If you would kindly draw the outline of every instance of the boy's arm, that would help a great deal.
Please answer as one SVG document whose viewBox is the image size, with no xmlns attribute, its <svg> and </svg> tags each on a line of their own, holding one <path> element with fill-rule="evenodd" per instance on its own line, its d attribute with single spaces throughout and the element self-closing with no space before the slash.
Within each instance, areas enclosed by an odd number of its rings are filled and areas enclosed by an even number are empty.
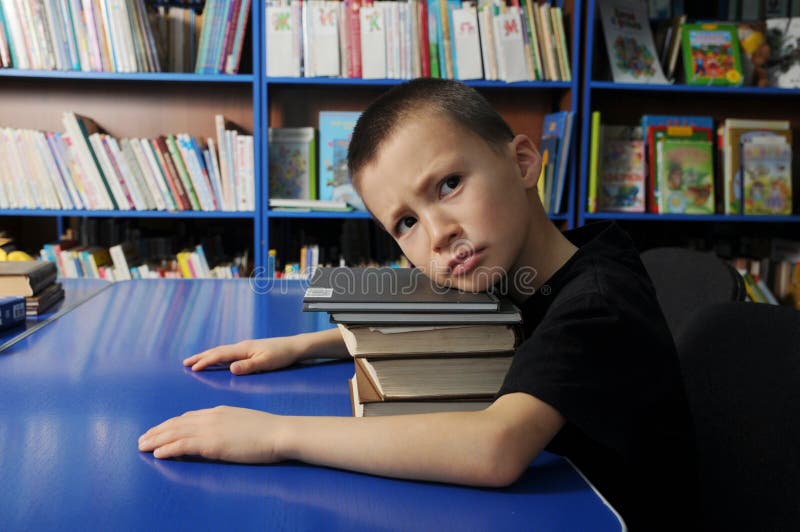
<svg viewBox="0 0 800 532">
<path fill-rule="evenodd" d="M 225 407 L 188 413 L 165 422 L 147 432 L 140 441 L 140 451 L 155 451 L 155 457 L 162 458 L 183 455 L 199 455 L 207 458 L 243 462 L 274 462 L 290 459 L 384 476 L 482 486 L 506 486 L 514 481 L 563 426 L 564 418 L 549 405 L 527 394 L 516 393 L 503 396 L 487 409 L 479 412 L 458 412 L 365 418 L 325 417 L 283 417 L 256 411 Z"/>
<path fill-rule="evenodd" d="M 200 371 L 210 366 L 221 364 L 230 364 L 230 372 L 241 375 L 262 371 L 269 371 L 285 367 L 302 360 L 324 357 L 329 358 L 350 358 L 343 339 L 337 327 L 327 330 L 290 336 L 241 341 L 235 344 L 221 345 L 186 358 L 182 364 L 191 367 L 193 371 Z"/>
</svg>

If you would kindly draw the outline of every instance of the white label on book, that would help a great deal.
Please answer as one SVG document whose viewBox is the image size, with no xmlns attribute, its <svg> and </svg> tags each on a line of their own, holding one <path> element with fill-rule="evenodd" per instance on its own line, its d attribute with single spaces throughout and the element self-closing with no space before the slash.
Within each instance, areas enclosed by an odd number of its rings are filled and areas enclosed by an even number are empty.
<svg viewBox="0 0 800 532">
<path fill-rule="evenodd" d="M 360 14 L 361 46 L 362 64 L 362 79 L 378 79 L 386 77 L 386 49 L 383 10 L 381 6 L 376 7 L 361 7 Z"/>
<path fill-rule="evenodd" d="M 310 287 L 306 289 L 304 297 L 309 298 L 331 298 L 333 294 L 333 288 Z"/>
<path fill-rule="evenodd" d="M 266 17 L 267 21 L 266 43 L 267 55 L 267 70 L 268 76 L 278 77 L 282 76 L 293 77 L 300 77 L 300 66 L 299 55 L 295 53 L 294 40 L 299 29 L 294 27 L 294 21 L 291 8 L 287 7 L 267 7 Z"/>
<path fill-rule="evenodd" d="M 458 80 L 478 79 L 484 78 L 481 62 L 481 51 L 478 28 L 476 7 L 463 7 L 465 8 L 452 10 L 452 21 L 454 28 Z"/>
</svg>

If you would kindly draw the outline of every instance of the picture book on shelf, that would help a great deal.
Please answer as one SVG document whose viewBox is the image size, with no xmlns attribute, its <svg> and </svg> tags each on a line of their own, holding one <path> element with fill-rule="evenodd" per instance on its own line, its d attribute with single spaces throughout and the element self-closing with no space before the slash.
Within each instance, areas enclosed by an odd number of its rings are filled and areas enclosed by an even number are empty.
<svg viewBox="0 0 800 532">
<path fill-rule="evenodd" d="M 767 30 L 767 40 L 770 50 L 770 66 L 768 73 L 770 85 L 783 88 L 800 88 L 800 16 L 791 18 L 778 18 L 766 20 Z M 795 0 L 796 5 L 799 0 Z"/>
<path fill-rule="evenodd" d="M 269 197 L 277 199 L 317 199 L 315 130 L 311 127 L 301 127 L 299 128 L 270 128 L 268 132 L 269 158 Z"/>
<path fill-rule="evenodd" d="M 572 138 L 574 111 L 562 111 L 549 114 L 544 117 L 542 143 L 551 138 L 558 139 L 557 148 L 553 152 L 553 172 L 552 189 L 548 200 L 551 213 L 556 214 L 563 211 L 563 199 L 567 174 L 567 168 L 569 161 L 569 154 Z"/>
<path fill-rule="evenodd" d="M 660 204 L 658 179 L 656 177 L 656 132 L 663 132 L 659 135 L 664 137 L 667 128 L 691 128 L 691 134 L 700 131 L 704 132 L 702 137 L 710 141 L 712 138 L 713 118 L 705 116 L 675 115 L 643 115 L 641 120 L 642 130 L 645 141 L 645 152 L 647 164 L 647 194 L 646 203 L 648 212 L 658 213 Z M 674 131 L 685 136 L 686 131 Z"/>
<path fill-rule="evenodd" d="M 670 137 L 658 140 L 656 149 L 658 161 L 657 172 L 660 194 L 659 212 L 664 213 L 697 214 L 714 214 L 712 145 L 710 141 Z"/>
<path fill-rule="evenodd" d="M 601 126 L 600 157 L 598 172 L 598 211 L 645 212 L 645 173 L 644 144 L 640 127 L 617 126 Z"/>
<path fill-rule="evenodd" d="M 597 0 L 600 13 L 607 52 L 614 82 L 635 83 L 647 83 L 666 84 L 667 80 L 664 75 L 659 60 L 648 18 L 647 5 L 643 0 Z"/>
<path fill-rule="evenodd" d="M 761 214 L 772 215 L 791 214 L 792 208 L 792 148 L 781 135 L 762 135 L 752 138 L 742 137 L 742 157 L 744 214 Z"/>
<path fill-rule="evenodd" d="M 730 24 L 684 24 L 682 28 L 682 49 L 685 71 L 686 83 L 692 85 L 730 85 L 735 86 L 743 84 L 742 67 L 737 26 Z"/>
<path fill-rule="evenodd" d="M 366 208 L 351 183 L 347 163 L 347 152 L 352 133 L 361 112 L 345 112 L 323 111 L 319 113 L 319 136 L 320 140 L 319 159 L 319 199 L 326 200 L 343 201 L 364 212 Z"/>
</svg>

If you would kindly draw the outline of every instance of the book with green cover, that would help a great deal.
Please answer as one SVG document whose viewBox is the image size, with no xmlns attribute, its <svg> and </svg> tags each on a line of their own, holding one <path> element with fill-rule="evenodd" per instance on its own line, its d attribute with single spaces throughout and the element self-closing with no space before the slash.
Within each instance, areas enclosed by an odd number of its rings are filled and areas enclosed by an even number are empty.
<svg viewBox="0 0 800 532">
<path fill-rule="evenodd" d="M 589 183 L 587 211 L 591 213 L 597 212 L 598 161 L 600 146 L 600 125 L 601 113 L 598 111 L 593 111 L 591 117 L 590 161 L 589 170 Z"/>
<path fill-rule="evenodd" d="M 741 85 L 743 80 L 741 58 L 737 26 L 732 24 L 684 24 L 682 28 L 682 49 L 685 71 L 686 83 L 692 85 L 725 85 L 736 86 Z"/>
<path fill-rule="evenodd" d="M 660 192 L 659 201 L 659 213 L 698 214 L 714 214 L 714 205 L 712 144 L 708 141 L 667 137 L 658 142 L 656 148 L 658 164 L 657 171 Z"/>
<path fill-rule="evenodd" d="M 201 206 L 180 152 L 174 135 L 168 135 L 166 138 L 166 144 L 174 162 L 179 178 L 185 189 L 193 210 L 198 211 L 202 210 Z"/>
</svg>

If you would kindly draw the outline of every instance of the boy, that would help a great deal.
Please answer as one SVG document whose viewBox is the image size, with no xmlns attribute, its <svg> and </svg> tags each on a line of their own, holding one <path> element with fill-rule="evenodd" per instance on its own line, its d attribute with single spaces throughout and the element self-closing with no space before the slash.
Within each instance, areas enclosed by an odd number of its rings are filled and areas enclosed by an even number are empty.
<svg viewBox="0 0 800 532">
<path fill-rule="evenodd" d="M 580 468 L 634 530 L 692 526 L 696 501 L 691 428 L 673 343 L 650 282 L 629 238 L 616 225 L 595 225 L 562 234 L 548 219 L 536 192 L 542 163 L 533 142 L 524 135 L 514 136 L 507 124 L 475 90 L 453 81 L 420 78 L 392 89 L 363 112 L 353 134 L 347 158 L 354 184 L 376 220 L 394 237 L 409 260 L 435 281 L 469 291 L 485 291 L 501 280 L 523 312 L 525 335 L 496 401 L 484 411 L 364 418 L 291 417 L 229 407 L 187 413 L 151 429 L 140 438 L 139 448 L 161 458 L 187 454 L 238 462 L 273 462 L 290 459 L 381 475 L 483 486 L 507 486 L 515 481 L 544 447 L 567 457 Z M 302 359 L 323 356 L 349 357 L 338 330 L 331 330 L 292 337 L 248 341 L 215 348 L 188 358 L 183 363 L 198 371 L 212 364 L 232 362 L 230 370 L 237 375 L 280 368 Z"/>
</svg>

